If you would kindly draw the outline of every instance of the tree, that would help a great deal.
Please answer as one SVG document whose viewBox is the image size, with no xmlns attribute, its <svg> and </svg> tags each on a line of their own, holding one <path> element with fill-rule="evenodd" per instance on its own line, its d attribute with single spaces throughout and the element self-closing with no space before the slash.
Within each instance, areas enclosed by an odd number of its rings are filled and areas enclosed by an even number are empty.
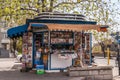
<svg viewBox="0 0 120 80">
<path fill-rule="evenodd" d="M 113 13 L 114 10 L 109 9 L 110 6 L 113 6 L 111 5 L 107 5 L 111 2 L 108 3 L 104 1 L 100 0 L 75 0 L 77 1 L 71 0 L 1 0 L 0 5 L 0 16 L 2 19 L 9 20 L 7 21 L 15 24 L 17 21 L 17 24 L 15 25 L 21 24 L 23 24 L 25 22 L 26 18 L 32 18 L 36 15 L 42 12 L 51 12 L 58 11 L 62 12 L 69 13 L 76 11 L 80 14 L 84 14 L 89 20 L 94 20 L 98 22 L 100 23 L 98 24 L 103 24 L 107 23 L 112 20 L 110 19 L 108 20 L 110 14 Z M 14 25 L 10 25 L 13 26 L 14 26 Z M 104 23 L 103 21 L 104 19 Z"/>
<path fill-rule="evenodd" d="M 109 34 L 107 32 L 103 33 L 103 32 L 92 31 L 94 37 L 97 42 L 101 47 L 101 48 L 104 58 L 106 57 L 106 52 L 105 52 L 107 45 L 107 41 L 109 40 L 107 35 Z"/>
<path fill-rule="evenodd" d="M 42 12 L 53 12 L 57 11 L 58 13 L 58 11 L 64 13 L 74 13 L 83 14 L 90 20 L 94 20 L 98 22 L 98 24 L 106 24 L 104 25 L 111 23 L 109 22 L 113 22 L 111 15 L 113 15 L 113 14 L 115 10 L 114 10 L 108 7 L 111 7 L 112 5 L 113 4 L 109 5 L 110 2 L 108 3 L 102 0 L 75 0 L 77 1 L 73 0 L 1 0 L 0 3 L 0 19 L 5 20 L 8 22 L 8 26 L 12 27 L 13 26 L 19 25 L 25 23 L 26 18 L 32 18 Z"/>
<path fill-rule="evenodd" d="M 106 33 L 91 31 L 93 34 L 95 38 L 98 43 L 99 44 L 100 44 L 102 51 L 104 55 L 104 57 L 106 57 L 105 52 L 105 48 L 107 44 L 103 43 L 103 41 L 108 40 L 109 40 L 109 35 L 111 32 L 113 27 L 117 27 L 115 26 L 120 24 L 114 20 L 115 15 L 112 15 L 117 13 L 118 14 L 120 13 L 116 12 L 118 9 L 117 7 L 114 11 L 114 8 L 111 7 L 115 5 L 114 3 L 111 3 L 111 1 L 107 2 L 104 2 L 100 0 L 96 0 L 96 2 L 92 2 L 88 3 L 89 2 L 82 2 L 85 4 L 81 5 L 78 5 L 80 9 L 79 8 L 80 12 L 79 13 L 84 14 L 89 17 L 88 18 L 89 20 L 93 20 L 97 22 L 101 25 L 101 24 L 104 25 L 109 25 L 110 28 L 109 28 L 107 33 Z M 90 0 L 92 1 L 94 0 Z"/>
</svg>

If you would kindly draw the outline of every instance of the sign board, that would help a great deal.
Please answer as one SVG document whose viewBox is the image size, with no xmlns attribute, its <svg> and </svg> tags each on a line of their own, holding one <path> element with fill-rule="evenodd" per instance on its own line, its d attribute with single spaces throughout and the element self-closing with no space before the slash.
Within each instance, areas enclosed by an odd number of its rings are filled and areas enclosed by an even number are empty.
<svg viewBox="0 0 120 80">
<path fill-rule="evenodd" d="M 120 36 L 116 36 L 115 39 L 118 40 L 120 39 Z"/>
<path fill-rule="evenodd" d="M 120 38 L 118 41 L 119 45 L 120 43 Z"/>
</svg>

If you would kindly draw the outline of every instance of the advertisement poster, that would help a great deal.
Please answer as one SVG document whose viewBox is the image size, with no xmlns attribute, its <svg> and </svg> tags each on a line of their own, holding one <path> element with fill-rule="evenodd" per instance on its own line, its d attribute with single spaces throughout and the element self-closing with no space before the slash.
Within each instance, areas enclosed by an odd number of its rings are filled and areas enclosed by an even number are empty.
<svg viewBox="0 0 120 80">
<path fill-rule="evenodd" d="M 22 54 L 23 52 L 22 59 L 23 63 L 26 63 L 27 65 L 27 67 L 32 67 L 32 33 L 30 32 L 26 33 L 24 33 L 23 37 L 23 41 L 22 45 L 23 43 L 22 48 Z"/>
</svg>

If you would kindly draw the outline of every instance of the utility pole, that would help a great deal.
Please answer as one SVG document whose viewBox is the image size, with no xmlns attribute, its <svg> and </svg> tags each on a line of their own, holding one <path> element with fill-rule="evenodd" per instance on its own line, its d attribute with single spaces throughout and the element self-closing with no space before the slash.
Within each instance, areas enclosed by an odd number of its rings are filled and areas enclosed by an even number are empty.
<svg viewBox="0 0 120 80">
<path fill-rule="evenodd" d="M 120 41 L 119 36 L 120 38 L 119 33 L 118 31 L 116 34 L 116 39 L 118 43 L 117 56 L 118 60 L 117 58 L 118 62 L 119 76 L 120 74 L 120 51 L 119 53 L 120 49 L 119 51 L 120 45 Z"/>
<path fill-rule="evenodd" d="M 110 50 L 108 46 L 107 50 L 108 62 L 108 66 L 110 63 Z"/>
<path fill-rule="evenodd" d="M 108 40 L 107 43 L 107 54 L 108 62 L 108 66 L 110 63 L 110 45 Z"/>
<path fill-rule="evenodd" d="M 119 74 L 120 76 L 120 51 L 119 53 L 120 49 L 119 51 L 120 45 L 120 40 L 118 40 L 118 62 Z"/>
</svg>

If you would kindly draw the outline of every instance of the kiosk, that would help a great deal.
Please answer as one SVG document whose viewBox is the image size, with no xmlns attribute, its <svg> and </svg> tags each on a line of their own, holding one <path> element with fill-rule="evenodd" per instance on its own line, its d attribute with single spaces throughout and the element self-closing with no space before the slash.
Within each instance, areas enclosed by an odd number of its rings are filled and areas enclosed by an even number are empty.
<svg viewBox="0 0 120 80">
<path fill-rule="evenodd" d="M 90 65 L 92 61 L 92 54 L 91 50 L 92 46 L 92 34 L 88 32 L 88 30 L 92 30 L 103 31 L 103 32 L 107 31 L 107 27 L 109 26 L 105 26 L 97 25 L 97 23 L 93 21 L 87 21 L 85 20 L 85 16 L 77 14 L 62 14 L 46 13 L 42 13 L 33 19 L 28 19 L 26 20 L 26 24 L 12 28 L 8 30 L 8 37 L 13 38 L 15 38 L 21 36 L 23 40 L 22 50 L 23 58 L 23 63 L 26 67 L 26 65 L 30 68 L 35 68 L 35 67 L 37 64 L 44 65 L 44 69 L 47 70 L 65 70 L 66 68 L 71 66 L 75 64 L 74 61 L 74 59 L 78 56 L 80 56 L 82 60 L 83 65 L 85 64 Z M 39 49 L 40 54 L 39 57 L 40 57 L 40 61 L 36 62 L 36 58 L 37 54 L 36 54 Z"/>
</svg>

